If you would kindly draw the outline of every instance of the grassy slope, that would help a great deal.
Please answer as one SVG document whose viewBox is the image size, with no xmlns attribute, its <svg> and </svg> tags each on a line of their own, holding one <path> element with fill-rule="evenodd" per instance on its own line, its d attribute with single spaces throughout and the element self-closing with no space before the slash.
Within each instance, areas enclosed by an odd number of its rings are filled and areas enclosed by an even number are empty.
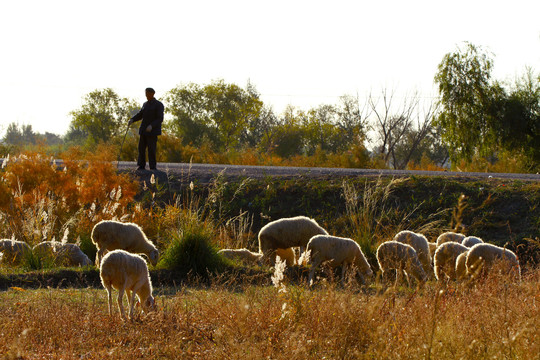
<svg viewBox="0 0 540 360">
<path fill-rule="evenodd" d="M 526 240 L 540 237 L 540 182 L 505 182 L 498 180 L 453 179 L 438 177 L 412 177 L 400 179 L 319 179 L 311 180 L 302 178 L 282 181 L 271 178 L 265 180 L 248 182 L 230 203 L 224 203 L 222 213 L 237 215 L 243 210 L 253 215 L 253 233 L 257 233 L 260 228 L 269 221 L 288 216 L 306 215 L 314 218 L 332 234 L 356 238 L 346 210 L 343 186 L 344 180 L 358 190 L 358 209 L 371 205 L 375 208 L 369 220 L 375 222 L 372 245 L 387 240 L 401 229 L 422 230 L 430 241 L 434 241 L 439 234 L 454 227 L 458 223 L 462 226 L 458 229 L 468 235 L 474 235 L 501 246 L 506 245 L 519 253 L 524 261 L 537 264 L 540 258 Z M 230 199 L 237 190 L 238 184 L 228 184 L 223 198 Z M 379 198 L 372 204 L 377 190 L 389 188 L 389 194 L 384 200 Z M 461 194 L 465 195 L 464 206 L 456 221 L 455 213 Z"/>
<path fill-rule="evenodd" d="M 308 179 L 298 178 L 285 180 L 271 177 L 262 180 L 236 181 L 227 182 L 222 179 L 209 191 L 208 187 L 195 186 L 204 203 L 209 192 L 214 195 L 213 212 L 216 222 L 221 224 L 244 211 L 252 221 L 252 226 L 247 238 L 247 246 L 255 249 L 257 245 L 256 235 L 261 227 L 269 221 L 284 217 L 304 214 L 314 218 L 332 234 L 353 238 L 360 242 L 371 263 L 375 266 L 374 255 L 377 245 L 402 229 L 421 230 L 433 242 L 439 233 L 451 229 L 459 222 L 462 226 L 461 230 L 466 234 L 479 236 L 487 241 L 503 246 L 507 246 L 518 253 L 522 265 L 535 266 L 540 260 L 538 244 L 527 239 L 537 239 L 540 235 L 540 183 L 530 182 L 505 182 L 498 180 L 470 180 L 442 178 L 413 177 L 400 179 L 380 178 L 331 179 L 327 178 Z M 6 289 L 9 285 L 34 287 L 56 286 L 100 286 L 96 270 L 80 271 L 58 270 L 40 271 L 15 275 L 9 273 L 10 269 L 4 268 L 0 275 L 0 288 Z M 359 224 L 353 222 L 345 206 L 344 181 L 357 191 L 356 198 L 347 200 L 358 207 L 352 215 Z M 170 285 L 174 276 L 170 274 L 156 276 L 156 285 Z M 466 195 L 460 210 L 456 212 L 461 194 Z M 171 198 L 164 189 L 159 195 L 163 198 Z M 358 226 L 370 228 L 366 231 L 359 231 Z M 185 279 L 185 274 L 177 274 L 179 278 Z M 224 247 L 232 244 L 218 244 Z"/>
</svg>

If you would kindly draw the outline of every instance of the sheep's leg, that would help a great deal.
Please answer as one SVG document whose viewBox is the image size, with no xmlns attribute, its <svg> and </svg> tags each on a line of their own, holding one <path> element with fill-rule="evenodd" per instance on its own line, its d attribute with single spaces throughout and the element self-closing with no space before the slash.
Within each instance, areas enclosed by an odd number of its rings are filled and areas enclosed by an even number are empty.
<svg viewBox="0 0 540 360">
<path fill-rule="evenodd" d="M 313 261 L 311 265 L 311 270 L 310 270 L 308 282 L 309 286 L 312 286 L 313 284 L 313 278 L 316 270 L 321 263 L 321 261 L 317 259 Z"/>
<path fill-rule="evenodd" d="M 298 259 L 301 259 L 306 250 L 306 246 L 299 246 L 299 250 Z"/>
<path fill-rule="evenodd" d="M 109 312 L 109 316 L 112 316 L 112 291 L 111 284 L 108 284 L 106 288 L 106 289 L 108 293 L 108 302 Z"/>
<path fill-rule="evenodd" d="M 118 306 L 122 317 L 125 320 L 127 320 L 124 309 L 123 304 L 123 298 L 124 292 L 125 287 L 123 285 L 119 290 L 118 296 L 117 299 Z"/>
<path fill-rule="evenodd" d="M 133 285 L 129 299 L 130 299 L 130 311 L 129 315 L 130 319 L 133 319 L 134 308 L 135 304 L 135 297 L 142 287 L 146 279 L 141 279 L 134 285 Z"/>
<path fill-rule="evenodd" d="M 403 271 L 403 272 L 407 281 L 408 288 L 409 287 L 411 286 L 411 282 L 410 278 L 409 273 L 404 270 Z"/>
<path fill-rule="evenodd" d="M 129 289 L 126 289 L 126 293 L 128 300 L 128 306 L 131 307 L 132 299 L 132 295 L 133 291 Z"/>
<path fill-rule="evenodd" d="M 129 315 L 130 319 L 133 319 L 134 307 L 135 301 L 136 291 L 132 290 L 134 291 L 131 291 L 130 302 L 130 310 Z"/>
<path fill-rule="evenodd" d="M 443 275 L 442 270 L 440 265 L 437 265 L 434 270 L 435 276 L 437 280 L 442 281 L 442 277 Z"/>
<path fill-rule="evenodd" d="M 396 277 L 394 287 L 397 287 L 401 279 L 400 280 L 401 276 L 401 275 L 403 271 L 402 269 L 397 269 L 396 272 Z"/>
</svg>

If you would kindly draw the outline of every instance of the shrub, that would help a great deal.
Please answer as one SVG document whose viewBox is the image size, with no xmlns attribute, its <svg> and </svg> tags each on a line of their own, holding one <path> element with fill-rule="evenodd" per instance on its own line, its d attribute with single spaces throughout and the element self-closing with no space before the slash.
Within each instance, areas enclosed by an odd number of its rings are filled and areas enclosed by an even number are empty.
<svg viewBox="0 0 540 360">
<path fill-rule="evenodd" d="M 211 242 L 212 237 L 211 232 L 202 225 L 197 227 L 190 227 L 186 229 L 177 231 L 173 233 L 171 241 L 163 253 L 158 266 L 160 267 L 185 273 L 191 273 L 199 276 L 206 277 L 211 273 L 216 273 L 224 270 L 227 266 L 226 261 L 217 253 L 217 249 Z"/>
<path fill-rule="evenodd" d="M 36 254 L 32 251 L 25 254 L 21 264 L 21 268 L 28 270 L 39 270 L 52 268 L 55 266 L 54 261 L 54 257 L 47 255 L 40 255 Z"/>
<path fill-rule="evenodd" d="M 58 239 L 69 228 L 74 238 L 82 234 L 89 234 L 93 225 L 98 221 L 104 218 L 120 217 L 126 213 L 128 205 L 133 203 L 134 196 L 139 187 L 138 183 L 126 175 L 118 174 L 109 158 L 111 153 L 106 147 L 100 147 L 96 154 L 85 154 L 76 149 L 63 155 L 64 163 L 60 168 L 51 158 L 37 152 L 28 152 L 13 156 L 5 163 L 0 171 L 0 236 L 5 237 L 15 236 L 17 240 L 25 241 L 32 245 L 44 240 Z"/>
</svg>

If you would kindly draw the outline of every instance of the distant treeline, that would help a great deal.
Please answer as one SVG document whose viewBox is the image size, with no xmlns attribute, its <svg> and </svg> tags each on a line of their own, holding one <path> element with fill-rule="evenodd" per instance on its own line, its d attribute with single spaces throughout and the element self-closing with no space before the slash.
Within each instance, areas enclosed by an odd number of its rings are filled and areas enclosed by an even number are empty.
<svg viewBox="0 0 540 360">
<path fill-rule="evenodd" d="M 306 110 L 296 108 L 291 105 L 280 115 L 263 102 L 255 87 L 249 82 L 245 88 L 219 80 L 203 85 L 191 83 L 180 85 L 166 92 L 160 99 L 166 106 L 166 119 L 163 126 L 164 132 L 158 143 L 158 161 L 181 162 L 185 161 L 278 165 L 437 169 L 452 167 L 458 170 L 536 172 L 540 169 L 540 77 L 529 69 L 511 85 L 490 78 L 493 62 L 489 54 L 479 47 L 466 43 L 454 52 L 445 55 L 434 78 L 439 88 L 439 98 L 426 100 L 416 93 L 398 97 L 394 89 L 384 89 L 365 98 L 349 95 L 341 96 L 337 104 L 325 104 Z M 49 146 L 52 152 L 60 152 L 75 146 L 91 151 L 100 143 L 116 145 L 119 150 L 129 117 L 142 106 L 133 99 L 123 98 L 110 88 L 96 90 L 86 95 L 82 107 L 71 112 L 72 119 L 68 131 L 63 135 L 35 133 L 30 125 L 9 124 L 3 138 L 2 155 L 32 145 Z M 119 155 L 122 160 L 135 160 L 137 133 L 135 124 Z"/>
</svg>

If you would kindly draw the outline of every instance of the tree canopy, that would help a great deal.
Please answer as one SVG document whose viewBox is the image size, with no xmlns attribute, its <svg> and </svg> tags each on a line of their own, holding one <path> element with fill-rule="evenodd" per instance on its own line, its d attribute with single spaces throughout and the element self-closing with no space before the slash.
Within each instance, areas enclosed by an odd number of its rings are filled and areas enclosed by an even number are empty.
<svg viewBox="0 0 540 360">
<path fill-rule="evenodd" d="M 466 42 L 463 47 L 458 48 L 455 52 L 446 54 L 439 65 L 435 80 L 439 87 L 441 110 L 435 122 L 441 127 L 443 140 L 447 146 L 453 161 L 464 159 L 470 162 L 474 155 L 487 156 L 501 150 L 518 152 L 527 156 L 532 167 L 537 167 L 540 160 L 540 111 L 540 75 L 534 75 L 530 69 L 524 77 L 518 79 L 512 88 L 506 89 L 501 82 L 492 79 L 493 60 L 491 54 L 479 47 Z"/>
<path fill-rule="evenodd" d="M 241 139 L 249 140 L 258 133 L 257 129 L 258 121 L 262 114 L 263 103 L 253 87 L 249 86 L 245 89 L 233 84 L 227 84 L 222 79 L 203 86 L 192 83 L 185 85 L 181 85 L 169 91 L 166 98 L 168 112 L 172 115 L 169 125 L 170 130 L 184 142 L 199 145 L 204 141 L 209 141 L 217 148 L 222 150 L 230 147 L 235 148 L 241 146 Z"/>
<path fill-rule="evenodd" d="M 84 99 L 84 103 L 80 109 L 71 112 L 72 120 L 68 131 L 66 135 L 66 140 L 70 142 L 81 143 L 92 146 L 101 142 L 107 142 L 116 137 L 120 136 L 126 127 L 129 118 L 129 114 L 140 106 L 133 101 L 126 98 L 122 98 L 113 90 L 109 88 L 96 90 L 86 95 Z"/>
</svg>

